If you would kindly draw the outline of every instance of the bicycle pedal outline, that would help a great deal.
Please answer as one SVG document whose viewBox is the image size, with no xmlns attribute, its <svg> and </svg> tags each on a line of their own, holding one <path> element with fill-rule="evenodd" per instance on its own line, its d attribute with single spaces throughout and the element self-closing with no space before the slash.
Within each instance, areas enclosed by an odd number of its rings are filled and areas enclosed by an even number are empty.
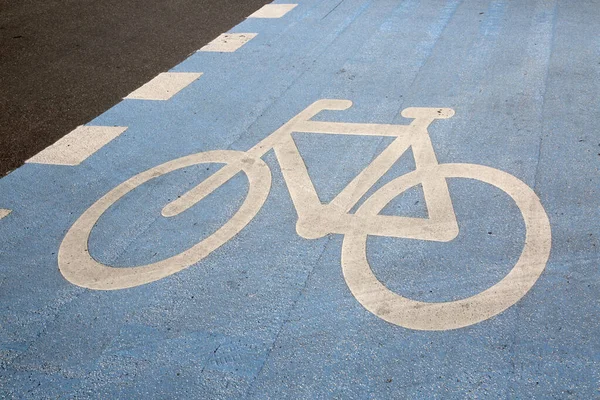
<svg viewBox="0 0 600 400">
<path fill-rule="evenodd" d="M 352 294 L 366 309 L 387 322 L 415 330 L 448 330 L 469 326 L 497 315 L 516 303 L 531 289 L 545 268 L 551 249 L 551 228 L 546 212 L 534 191 L 516 177 L 494 168 L 476 164 L 438 163 L 427 129 L 436 119 L 452 118 L 454 111 L 448 108 L 406 108 L 400 115 L 413 121 L 408 125 L 330 122 L 311 120 L 322 110 L 342 111 L 352 107 L 352 101 L 323 99 L 313 103 L 248 151 L 214 150 L 189 155 L 165 163 L 138 174 L 119 185 L 98 200 L 79 217 L 66 234 L 60 246 L 58 257 L 59 268 L 64 277 L 73 284 L 91 289 L 110 290 L 130 288 L 162 279 L 197 263 L 235 236 L 254 218 L 268 197 L 271 185 L 271 171 L 261 157 L 273 149 L 298 216 L 296 231 L 302 238 L 313 239 L 332 234 L 344 234 L 341 256 L 343 275 Z M 520 209 L 526 227 L 525 244 L 517 263 L 505 277 L 490 288 L 467 298 L 448 302 L 424 302 L 412 300 L 391 291 L 378 280 L 367 261 L 366 244 L 368 235 L 446 242 L 456 238 L 459 230 L 446 178 L 475 179 L 497 187 L 509 195 Z M 161 212 L 164 217 L 175 216 L 190 208 L 240 172 L 246 173 L 249 183 L 248 194 L 237 212 L 219 229 L 195 245 L 179 254 L 151 264 L 127 268 L 115 268 L 96 261 L 88 251 L 89 236 L 96 222 L 109 207 L 129 192 L 150 180 L 179 169 L 202 163 L 220 163 L 226 165 L 174 201 L 166 205 Z M 292 137 L 292 132 L 395 137 L 393 141 L 328 204 L 321 203 L 299 151 Z M 388 203 L 408 189 L 421 184 L 429 218 L 414 218 L 378 214 Z M 353 215 L 349 212 L 360 200 L 409 148 L 412 148 L 416 167 L 413 171 L 395 178 L 369 196 Z"/>
</svg>

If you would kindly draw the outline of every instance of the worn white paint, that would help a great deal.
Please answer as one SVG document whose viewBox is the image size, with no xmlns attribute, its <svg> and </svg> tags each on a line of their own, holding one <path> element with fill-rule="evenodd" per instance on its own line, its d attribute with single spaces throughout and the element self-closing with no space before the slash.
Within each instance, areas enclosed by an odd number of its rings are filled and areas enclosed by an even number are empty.
<svg viewBox="0 0 600 400">
<path fill-rule="evenodd" d="M 69 281 L 84 287 L 107 290 L 132 287 L 160 279 L 195 264 L 237 234 L 256 215 L 268 196 L 272 176 L 261 157 L 274 150 L 298 216 L 296 228 L 298 234 L 306 239 L 318 238 L 333 233 L 344 235 L 341 260 L 344 276 L 353 295 L 369 311 L 388 322 L 411 329 L 428 330 L 447 330 L 471 325 L 496 315 L 517 302 L 535 283 L 544 269 L 550 252 L 551 234 L 548 218 L 537 196 L 527 185 L 507 173 L 485 166 L 473 164 L 438 164 L 427 129 L 434 120 L 453 117 L 454 110 L 446 108 L 407 108 L 401 115 L 414 120 L 408 125 L 338 123 L 310 120 L 322 110 L 346 110 L 353 103 L 345 100 L 321 100 L 314 103 L 246 152 L 228 151 L 213 151 L 196 154 L 172 161 L 137 175 L 115 188 L 89 208 L 69 230 L 59 250 L 59 268 Z M 374 275 L 367 260 L 366 245 L 368 235 L 384 236 L 443 242 L 455 239 L 459 231 L 446 179 L 455 177 L 479 180 L 499 188 L 513 199 L 523 215 L 526 228 L 526 240 L 521 256 L 511 272 L 494 286 L 469 298 L 450 302 L 428 303 L 408 299 L 387 289 Z M 148 265 L 130 268 L 115 268 L 101 264 L 90 256 L 86 248 L 92 228 L 104 212 L 124 195 L 143 183 L 177 169 L 196 164 L 211 162 L 226 163 L 224 167 L 189 191 L 163 208 L 162 215 L 168 217 L 182 213 L 242 171 L 248 175 L 250 187 L 247 197 L 238 211 L 220 230 L 179 255 Z M 321 204 L 291 132 L 396 137 L 391 143 L 328 204 Z M 422 185 L 429 218 L 412 218 L 378 214 L 387 203 L 414 185 Z M 413 151 L 416 167 L 415 171 L 392 180 L 369 197 L 353 215 L 350 211 L 373 186 L 410 147 Z"/>
<path fill-rule="evenodd" d="M 228 241 L 253 219 L 267 198 L 271 184 L 271 176 L 269 168 L 261 159 L 250 156 L 243 152 L 227 150 L 219 150 L 195 154 L 174 160 L 153 168 L 137 175 L 116 187 L 90 207 L 75 223 L 69 230 L 60 247 L 58 257 L 60 270 L 66 279 L 77 285 L 93 289 L 109 290 L 132 287 L 158 280 L 175 273 L 194 264 Z M 131 268 L 116 268 L 103 265 L 91 257 L 88 250 L 88 239 L 93 226 L 103 213 L 113 204 L 132 190 L 150 180 L 175 170 L 202 163 L 223 163 L 247 174 L 250 186 L 246 199 L 235 215 L 218 230 L 207 238 L 184 252 L 167 259 L 148 265 Z M 219 181 L 218 187 L 225 182 Z M 212 186 L 214 190 L 218 186 Z"/>
<path fill-rule="evenodd" d="M 94 126 L 80 126 L 50 146 L 25 162 L 30 163 L 47 164 L 75 166 L 79 164 L 112 140 L 125 131 L 128 127 Z"/>
<path fill-rule="evenodd" d="M 354 233 L 345 235 L 342 250 L 342 266 L 345 279 L 353 295 L 366 309 L 388 322 L 408 328 L 419 330 L 446 330 L 464 327 L 480 322 L 498 314 L 514 304 L 524 296 L 535 283 L 543 271 L 549 256 L 551 244 L 551 234 L 549 220 L 536 194 L 525 184 L 513 176 L 496 169 L 476 164 L 439 164 L 428 171 L 416 171 L 398 178 L 381 188 L 360 207 L 357 213 L 368 218 L 378 213 L 393 199 L 409 188 L 419 184 L 432 175 L 443 178 L 464 178 L 478 180 L 495 186 L 507 193 L 517 204 L 525 221 L 526 231 L 525 244 L 519 259 L 511 271 L 499 282 L 482 292 L 467 298 L 448 302 L 423 302 L 410 299 L 393 292 L 383 285 L 374 274 L 367 260 L 367 235 L 360 226 Z M 427 238 L 429 232 L 423 232 L 424 240 L 435 240 L 434 235 Z"/>
<path fill-rule="evenodd" d="M 9 215 L 12 211 L 13 210 L 5 209 L 0 209 L 0 219 L 1 219 Z"/>
<path fill-rule="evenodd" d="M 252 39 L 258 35 L 255 33 L 224 33 L 219 36 L 215 39 L 200 49 L 199 51 L 212 52 L 234 52 L 245 44 Z"/>
<path fill-rule="evenodd" d="M 201 73 L 173 72 L 168 72 L 160 74 L 124 98 L 128 99 L 149 100 L 167 100 L 196 80 L 203 74 Z"/>
<path fill-rule="evenodd" d="M 249 16 L 247 18 L 280 18 L 282 17 L 298 5 L 299 4 L 267 4 Z"/>
</svg>

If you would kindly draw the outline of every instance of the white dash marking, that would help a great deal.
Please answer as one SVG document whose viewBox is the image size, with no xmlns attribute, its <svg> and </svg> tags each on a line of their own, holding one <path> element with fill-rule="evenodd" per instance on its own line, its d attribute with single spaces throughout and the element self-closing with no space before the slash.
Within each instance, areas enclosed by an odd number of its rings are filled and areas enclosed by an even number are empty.
<svg viewBox="0 0 600 400">
<path fill-rule="evenodd" d="M 0 209 L 0 219 L 1 219 L 9 215 L 12 211 L 13 210 L 4 209 Z"/>
<path fill-rule="evenodd" d="M 226 33 L 221 35 L 200 49 L 199 51 L 216 52 L 234 52 L 256 36 L 256 33 Z"/>
<path fill-rule="evenodd" d="M 153 100 L 167 100 L 196 80 L 203 74 L 200 73 L 168 72 L 160 74 L 124 98 L 126 99 Z"/>
<path fill-rule="evenodd" d="M 249 16 L 247 18 L 281 18 L 290 11 L 298 5 L 296 4 L 267 4 Z"/>
<path fill-rule="evenodd" d="M 90 126 L 80 126 L 56 142 L 25 162 L 31 163 L 74 166 L 79 164 L 112 140 L 125 131 L 128 127 Z"/>
</svg>

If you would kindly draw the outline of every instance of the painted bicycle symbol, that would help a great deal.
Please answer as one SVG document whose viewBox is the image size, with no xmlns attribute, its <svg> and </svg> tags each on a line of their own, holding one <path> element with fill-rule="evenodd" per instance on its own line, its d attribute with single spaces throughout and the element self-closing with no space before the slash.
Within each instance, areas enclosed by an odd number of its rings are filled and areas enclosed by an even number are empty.
<svg viewBox="0 0 600 400">
<path fill-rule="evenodd" d="M 504 311 L 524 296 L 535 283 L 544 269 L 550 253 L 551 235 L 549 220 L 539 199 L 531 188 L 514 176 L 487 166 L 461 163 L 439 164 L 427 130 L 432 121 L 453 117 L 454 111 L 448 108 L 407 108 L 402 111 L 401 116 L 414 120 L 408 125 L 347 123 L 328 122 L 311 119 L 322 110 L 346 110 L 353 104 L 347 100 L 318 100 L 248 151 L 217 150 L 198 153 L 173 160 L 140 173 L 114 188 L 86 210 L 68 231 L 60 247 L 58 258 L 60 270 L 66 279 L 74 284 L 91 289 L 110 290 L 133 287 L 161 279 L 197 263 L 235 236 L 255 217 L 270 192 L 272 172 L 262 158 L 269 150 L 274 150 L 298 216 L 296 231 L 302 238 L 313 239 L 332 234 L 344 234 L 341 256 L 343 275 L 352 294 L 369 311 L 390 323 L 417 330 L 447 330 L 468 326 L 485 320 Z M 423 302 L 410 299 L 391 291 L 378 280 L 367 261 L 366 244 L 368 235 L 446 242 L 456 238 L 459 230 L 446 178 L 464 178 L 478 180 L 497 187 L 508 194 L 520 209 L 526 228 L 525 243 L 520 257 L 510 272 L 493 286 L 468 298 L 445 302 Z M 203 163 L 225 164 L 222 168 L 179 198 L 163 207 L 162 215 L 166 217 L 178 215 L 197 203 L 241 172 L 247 175 L 249 186 L 247 196 L 238 210 L 225 224 L 205 239 L 179 254 L 151 264 L 127 268 L 116 268 L 97 262 L 88 251 L 88 241 L 94 225 L 108 208 L 132 190 L 153 179 L 176 170 Z M 345 135 L 385 136 L 396 138 L 328 204 L 321 203 L 299 151 L 292 137 L 293 132 Z M 418 184 L 422 185 L 429 218 L 380 215 L 381 210 L 393 199 Z M 416 167 L 414 171 L 396 178 L 379 189 L 364 201 L 355 213 L 349 212 L 360 200 L 410 147 L 413 151 Z"/>
</svg>

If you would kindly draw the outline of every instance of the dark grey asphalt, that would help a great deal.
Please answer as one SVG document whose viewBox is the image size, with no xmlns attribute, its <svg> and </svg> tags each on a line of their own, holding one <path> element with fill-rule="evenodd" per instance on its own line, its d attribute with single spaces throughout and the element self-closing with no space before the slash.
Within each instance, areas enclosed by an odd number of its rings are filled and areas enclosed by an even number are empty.
<svg viewBox="0 0 600 400">
<path fill-rule="evenodd" d="M 0 177 L 18 167 L 27 159 L 68 133 L 77 126 L 87 122 L 115 104 L 123 97 L 156 75 L 174 66 L 215 37 L 231 28 L 268 1 L 264 0 L 181 0 L 159 1 L 137 0 L 28 0 L 17 1 L 0 0 Z"/>
</svg>

